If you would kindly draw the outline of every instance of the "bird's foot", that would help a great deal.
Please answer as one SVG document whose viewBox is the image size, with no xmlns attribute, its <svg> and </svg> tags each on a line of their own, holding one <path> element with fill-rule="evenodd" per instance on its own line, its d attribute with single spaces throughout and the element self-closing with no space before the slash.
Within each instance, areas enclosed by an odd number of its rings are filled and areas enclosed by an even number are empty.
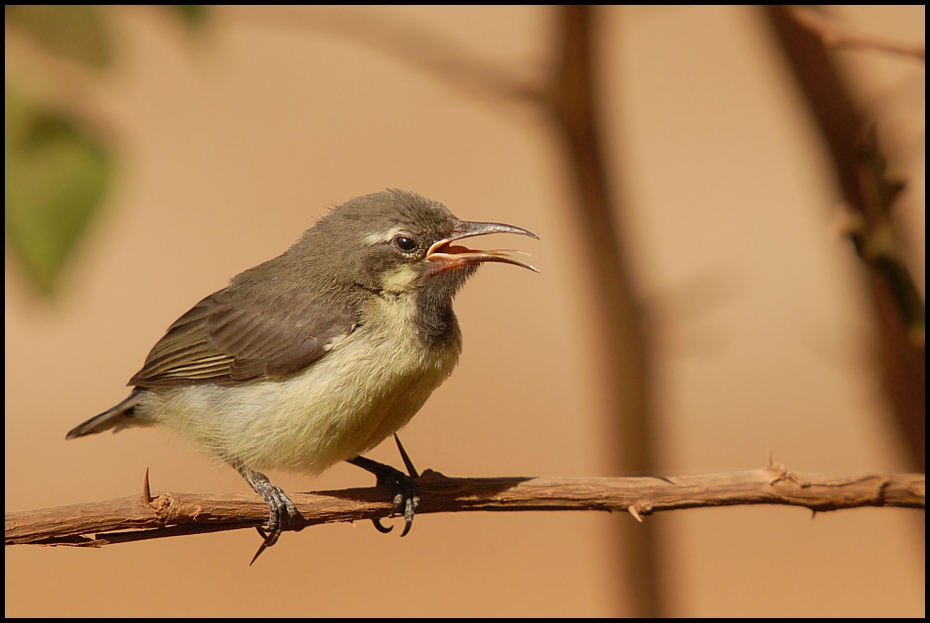
<svg viewBox="0 0 930 623">
<path fill-rule="evenodd" d="M 394 514 L 404 516 L 404 528 L 401 534 L 402 537 L 409 533 L 419 501 L 418 487 L 415 480 L 407 475 L 389 466 L 383 465 L 387 469 L 376 475 L 378 486 L 390 487 L 393 494 Z M 393 530 L 393 526 L 384 526 L 378 518 L 372 520 L 375 527 L 379 532 L 388 533 Z"/>
<path fill-rule="evenodd" d="M 392 492 L 394 505 L 394 514 L 403 515 L 405 525 L 400 537 L 406 536 L 411 529 L 416 509 L 420 501 L 418 486 L 416 482 L 419 475 L 400 442 L 395 434 L 395 439 L 409 474 L 405 474 L 391 466 L 360 456 L 347 462 L 362 468 L 376 476 L 377 486 L 390 487 Z M 394 527 L 386 527 L 377 519 L 371 519 L 378 532 L 389 533 Z"/>
<path fill-rule="evenodd" d="M 266 549 L 276 544 L 282 533 L 290 527 L 292 519 L 300 516 L 298 509 L 281 488 L 271 483 L 264 474 L 242 467 L 236 468 L 249 484 L 264 500 L 269 508 L 269 518 L 266 527 L 255 527 L 264 540 L 250 563 L 250 567 Z"/>
</svg>

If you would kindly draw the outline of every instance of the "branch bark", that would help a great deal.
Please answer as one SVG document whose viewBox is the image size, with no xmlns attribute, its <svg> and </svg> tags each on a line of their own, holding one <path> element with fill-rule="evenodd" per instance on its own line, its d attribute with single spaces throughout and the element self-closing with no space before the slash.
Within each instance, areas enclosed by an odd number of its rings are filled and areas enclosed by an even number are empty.
<svg viewBox="0 0 930 623">
<path fill-rule="evenodd" d="M 705 507 L 762 504 L 801 506 L 817 512 L 864 507 L 925 508 L 925 476 L 921 474 L 829 475 L 788 471 L 783 465 L 772 464 L 768 468 L 699 476 L 606 478 L 531 477 L 453 478 L 428 469 L 419 480 L 421 499 L 417 514 L 472 511 L 524 511 L 589 510 L 630 512 L 638 521 L 655 512 Z M 182 535 L 248 528 L 264 525 L 268 516 L 267 505 L 254 496 L 171 493 L 149 494 L 147 488 L 142 494 L 98 502 L 6 514 L 5 545 L 62 545 L 100 547 L 104 545 Z M 290 494 L 304 520 L 295 530 L 316 524 L 373 519 L 390 515 L 393 507 L 389 493 L 376 487 Z"/>
</svg>

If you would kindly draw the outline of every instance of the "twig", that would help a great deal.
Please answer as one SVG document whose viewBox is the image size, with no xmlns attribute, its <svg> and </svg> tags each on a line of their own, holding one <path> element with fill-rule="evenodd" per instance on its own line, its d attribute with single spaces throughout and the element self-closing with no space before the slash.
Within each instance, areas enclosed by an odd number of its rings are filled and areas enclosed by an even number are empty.
<svg viewBox="0 0 930 623">
<path fill-rule="evenodd" d="M 925 508 L 925 476 L 920 474 L 864 475 L 830 475 L 792 472 L 775 463 L 764 469 L 685 477 L 589 478 L 546 477 L 452 478 L 428 469 L 419 480 L 421 499 L 418 514 L 471 511 L 522 511 L 591 510 L 627 512 L 640 519 L 656 512 L 705 507 L 762 504 L 801 506 L 817 512 L 864 507 Z M 96 546 L 174 536 L 248 528 L 262 525 L 267 519 L 267 504 L 250 495 L 203 495 L 163 492 L 152 495 L 148 504 L 140 494 L 105 501 L 6 514 L 5 544 Z M 393 506 L 389 493 L 377 487 L 290 494 L 305 521 L 295 529 L 317 524 L 371 519 L 389 515 Z"/>
<path fill-rule="evenodd" d="M 787 7 L 795 21 L 807 28 L 819 37 L 826 47 L 838 47 L 869 49 L 925 60 L 925 46 L 917 44 L 906 44 L 882 39 L 877 36 L 857 33 L 841 28 L 823 15 L 807 8 L 797 7 Z"/>
</svg>

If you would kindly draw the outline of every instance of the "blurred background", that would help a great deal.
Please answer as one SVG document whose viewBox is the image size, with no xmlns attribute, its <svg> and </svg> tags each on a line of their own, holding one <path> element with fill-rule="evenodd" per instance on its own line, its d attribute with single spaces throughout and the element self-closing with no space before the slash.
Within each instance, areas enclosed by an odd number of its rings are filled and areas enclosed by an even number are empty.
<svg viewBox="0 0 930 623">
<path fill-rule="evenodd" d="M 126 383 L 171 322 L 238 272 L 279 254 L 333 205 L 389 186 L 412 190 L 444 203 L 461 219 L 508 222 L 535 231 L 541 241 L 516 241 L 537 257 L 540 275 L 500 265 L 485 266 L 456 299 L 466 345 L 457 370 L 401 435 L 416 465 L 456 476 L 683 475 L 764 467 L 771 456 L 791 469 L 843 473 L 924 471 L 897 418 L 901 403 L 888 391 L 880 303 L 848 236 L 859 221 L 844 210 L 840 176 L 786 54 L 774 13 L 746 7 L 608 8 L 582 14 L 555 8 L 221 8 L 180 12 L 134 6 L 73 13 L 6 13 L 6 509 L 13 512 L 138 494 L 147 467 L 154 491 L 249 492 L 238 473 L 191 451 L 167 431 L 139 430 L 64 442 L 68 429 L 126 397 Z M 16 546 L 5 549 L 7 616 L 603 616 L 649 614 L 684 616 L 924 616 L 924 512 L 895 509 L 864 509 L 816 515 L 803 509 L 759 506 L 671 512 L 647 517 L 642 527 L 630 517 L 600 513 L 464 513 L 421 516 L 406 539 L 378 534 L 368 523 L 319 526 L 288 534 L 250 568 L 260 537 L 248 530 L 84 549 Z M 828 51 L 863 120 L 875 126 L 888 177 L 908 184 L 894 199 L 895 248 L 924 297 L 924 65 L 922 59 L 864 47 Z M 827 23 L 884 40 L 923 46 L 925 15 L 922 7 L 832 8 Z M 315 479 L 269 472 L 287 492 L 371 485 L 369 475 L 343 464 Z M 593 151 L 574 124 L 577 66 L 590 68 L 598 120 Z M 50 153 L 19 149 L 15 141 L 23 118 L 52 145 Z M 570 42 L 580 31 L 595 60 L 573 65 Z M 370 456 L 398 464 L 392 442 Z M 78 34 L 72 49 L 55 29 Z"/>
</svg>

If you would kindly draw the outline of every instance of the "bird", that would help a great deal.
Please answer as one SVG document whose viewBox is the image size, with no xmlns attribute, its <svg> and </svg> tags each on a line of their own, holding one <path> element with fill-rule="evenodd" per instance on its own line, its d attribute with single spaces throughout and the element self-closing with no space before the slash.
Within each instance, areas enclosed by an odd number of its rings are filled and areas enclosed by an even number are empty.
<svg viewBox="0 0 930 623">
<path fill-rule="evenodd" d="M 488 234 L 516 234 L 539 239 L 528 230 L 503 223 L 461 221 L 445 205 L 409 191 L 390 189 L 354 198 L 330 210 L 282 254 L 234 276 L 228 286 L 204 298 L 174 322 L 149 353 L 141 369 L 130 380 L 131 394 L 118 404 L 68 431 L 66 439 L 135 427 L 165 426 L 200 450 L 233 467 L 269 507 L 269 520 L 257 530 L 264 539 L 252 562 L 300 515 L 288 495 L 262 472 L 270 469 L 315 475 L 345 460 L 377 476 L 377 484 L 392 487 L 396 508 L 405 518 L 404 536 L 409 532 L 418 500 L 413 466 L 397 435 L 452 372 L 462 351 L 462 335 L 453 307 L 453 297 L 481 264 L 500 261 L 539 272 L 516 251 L 470 249 L 462 240 Z M 409 473 L 362 456 L 393 434 Z"/>
</svg>

